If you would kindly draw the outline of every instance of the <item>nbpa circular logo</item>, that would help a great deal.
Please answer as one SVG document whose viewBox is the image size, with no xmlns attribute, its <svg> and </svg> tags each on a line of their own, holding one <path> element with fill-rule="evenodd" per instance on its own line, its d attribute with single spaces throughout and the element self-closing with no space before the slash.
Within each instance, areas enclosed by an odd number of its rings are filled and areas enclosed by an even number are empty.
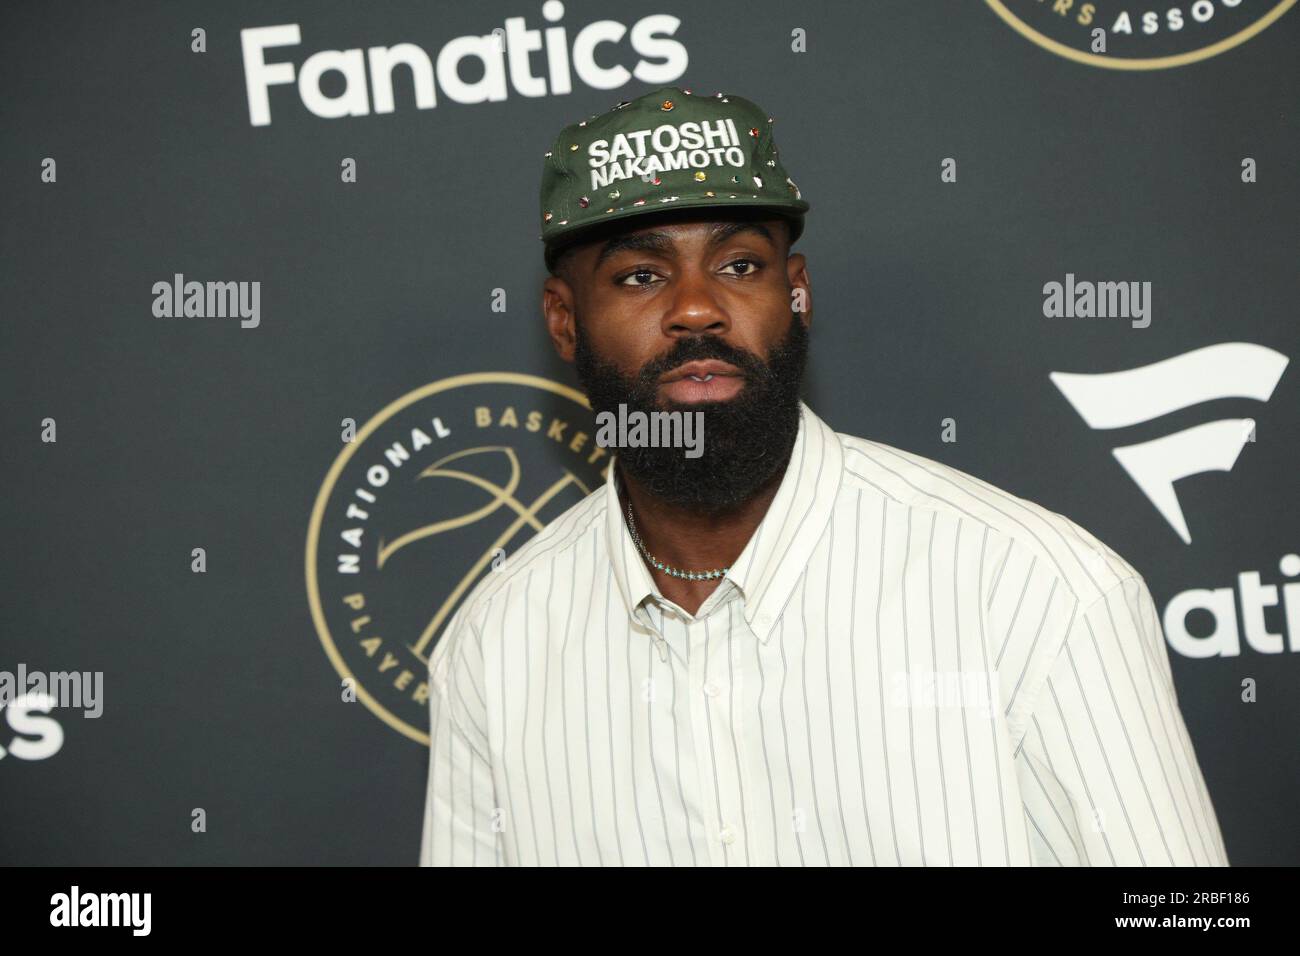
<svg viewBox="0 0 1300 956">
<path fill-rule="evenodd" d="M 1232 49 L 1264 30 L 1295 4 L 1296 0 L 1174 0 L 1157 4 L 1139 0 L 985 0 L 995 13 L 1018 33 L 1047 50 L 1074 61 L 1109 69 L 1140 70 L 1163 69 L 1193 63 Z"/>
<path fill-rule="evenodd" d="M 390 727 L 423 744 L 428 745 L 428 659 L 439 637 L 473 587 L 548 523 L 601 486 L 610 459 L 607 449 L 597 446 L 589 404 L 579 391 L 537 376 L 486 371 L 453 377 L 422 387 L 393 402 L 365 424 L 334 461 L 317 495 L 307 535 L 306 580 L 310 608 L 321 644 L 341 677 L 352 680 L 357 698 Z"/>
</svg>

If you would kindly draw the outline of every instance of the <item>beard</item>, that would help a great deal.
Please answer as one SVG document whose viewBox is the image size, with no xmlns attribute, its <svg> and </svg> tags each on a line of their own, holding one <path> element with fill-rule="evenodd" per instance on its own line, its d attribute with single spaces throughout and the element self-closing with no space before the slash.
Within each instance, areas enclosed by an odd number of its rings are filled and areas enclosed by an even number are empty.
<svg viewBox="0 0 1300 956">
<path fill-rule="evenodd" d="M 656 498 L 689 510 L 712 513 L 733 509 L 750 499 L 787 465 L 799 429 L 800 393 L 808 345 L 808 332 L 798 314 L 792 311 L 789 330 L 765 362 L 746 350 L 728 344 L 712 334 L 680 338 L 666 354 L 645 364 L 631 379 L 593 353 L 580 321 L 576 323 L 575 369 L 595 413 L 609 412 L 617 416 L 620 403 L 630 412 L 704 412 L 703 455 L 688 459 L 680 447 L 618 447 L 616 464 Z M 737 367 L 745 385 L 731 400 L 706 402 L 658 401 L 659 377 L 685 362 L 715 358 Z"/>
</svg>

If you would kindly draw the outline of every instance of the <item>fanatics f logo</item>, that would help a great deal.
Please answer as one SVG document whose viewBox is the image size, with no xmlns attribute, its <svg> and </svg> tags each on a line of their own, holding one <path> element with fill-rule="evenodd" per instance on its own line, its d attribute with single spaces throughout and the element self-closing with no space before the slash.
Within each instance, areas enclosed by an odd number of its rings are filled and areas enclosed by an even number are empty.
<svg viewBox="0 0 1300 956">
<path fill-rule="evenodd" d="M 1267 402 L 1289 361 L 1287 357 L 1269 347 L 1234 341 L 1201 348 L 1145 366 L 1117 372 L 1094 374 L 1053 372 L 1048 376 L 1092 429 L 1113 429 L 1142 423 L 1203 402 L 1225 398 L 1246 398 Z M 1191 427 L 1152 440 L 1115 448 L 1112 454 L 1184 542 L 1190 544 L 1191 535 L 1173 484 L 1178 480 L 1211 470 L 1230 471 L 1246 442 L 1254 440 L 1254 422 L 1250 419 L 1225 418 Z"/>
</svg>

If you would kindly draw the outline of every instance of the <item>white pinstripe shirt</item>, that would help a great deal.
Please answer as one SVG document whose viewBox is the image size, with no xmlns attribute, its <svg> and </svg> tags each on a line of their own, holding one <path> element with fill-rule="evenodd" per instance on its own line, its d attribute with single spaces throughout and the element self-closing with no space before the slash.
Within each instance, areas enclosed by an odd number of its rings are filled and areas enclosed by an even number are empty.
<svg viewBox="0 0 1300 956">
<path fill-rule="evenodd" d="M 1178 706 L 1160 623 L 1144 580 L 1129 564 L 1072 521 L 933 460 L 832 430 L 804 404 L 791 461 L 769 510 L 729 573 L 693 616 L 659 594 L 625 527 L 610 468 L 605 485 L 555 520 L 473 589 L 430 658 L 431 746 L 420 865 L 1228 865 L 1218 823 Z"/>
</svg>

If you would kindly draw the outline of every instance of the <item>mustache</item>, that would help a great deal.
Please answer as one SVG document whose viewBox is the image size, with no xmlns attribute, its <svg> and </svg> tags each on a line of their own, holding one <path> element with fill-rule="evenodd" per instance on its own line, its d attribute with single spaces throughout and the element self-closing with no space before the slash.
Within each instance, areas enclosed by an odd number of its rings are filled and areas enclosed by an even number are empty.
<svg viewBox="0 0 1300 956">
<path fill-rule="evenodd" d="M 644 387 L 655 387 L 663 374 L 689 361 L 712 359 L 727 362 L 738 368 L 748 383 L 769 373 L 768 365 L 746 349 L 731 345 L 712 335 L 697 335 L 679 339 L 666 353 L 643 366 L 636 379 Z"/>
</svg>

